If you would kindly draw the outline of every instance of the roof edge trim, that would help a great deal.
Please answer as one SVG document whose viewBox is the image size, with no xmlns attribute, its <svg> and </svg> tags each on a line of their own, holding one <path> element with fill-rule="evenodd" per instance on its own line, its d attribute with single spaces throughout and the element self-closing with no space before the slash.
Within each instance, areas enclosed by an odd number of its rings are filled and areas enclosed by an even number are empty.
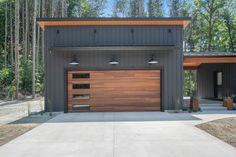
<svg viewBox="0 0 236 157">
<path fill-rule="evenodd" d="M 172 26 L 178 25 L 176 26 L 182 26 L 186 27 L 190 22 L 192 18 L 177 17 L 173 17 L 169 18 L 165 17 L 161 17 L 159 18 L 37 18 L 37 22 L 39 26 L 43 29 L 47 26 L 117 26 L 136 25 L 142 26 L 149 25 L 158 25 L 165 26 L 163 25 Z"/>
</svg>

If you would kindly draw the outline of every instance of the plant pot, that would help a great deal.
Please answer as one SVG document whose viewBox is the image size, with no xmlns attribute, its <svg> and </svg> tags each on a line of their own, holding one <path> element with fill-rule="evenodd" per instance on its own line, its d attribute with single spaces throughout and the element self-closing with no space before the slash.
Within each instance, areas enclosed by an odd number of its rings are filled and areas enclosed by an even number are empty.
<svg viewBox="0 0 236 157">
<path fill-rule="evenodd" d="M 233 104 L 233 100 L 231 99 L 224 99 L 223 106 L 227 107 L 228 110 L 233 110 L 234 108 Z"/>
<path fill-rule="evenodd" d="M 191 105 L 191 110 L 194 112 L 198 112 L 199 110 L 199 100 L 197 99 L 192 99 L 191 102 L 190 107 Z"/>
<path fill-rule="evenodd" d="M 223 102 L 223 107 L 227 107 L 227 102 L 225 98 Z"/>
</svg>

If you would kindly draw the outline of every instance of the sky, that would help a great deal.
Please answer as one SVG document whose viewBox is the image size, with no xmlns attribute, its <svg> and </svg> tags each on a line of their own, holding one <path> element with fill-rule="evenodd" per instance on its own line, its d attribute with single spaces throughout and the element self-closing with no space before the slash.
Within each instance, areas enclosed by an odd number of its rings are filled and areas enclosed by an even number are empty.
<svg viewBox="0 0 236 157">
<path fill-rule="evenodd" d="M 113 7 L 114 5 L 114 1 L 116 0 L 107 0 L 107 5 L 104 12 L 104 16 L 106 17 L 110 17 L 112 14 Z M 163 0 L 163 6 L 164 10 L 163 8 L 164 14 L 164 16 L 168 16 L 168 7 L 169 9 L 168 4 L 168 0 Z M 147 6 L 148 0 L 144 0 L 145 6 L 144 5 L 145 8 L 145 12 L 147 10 Z"/>
</svg>

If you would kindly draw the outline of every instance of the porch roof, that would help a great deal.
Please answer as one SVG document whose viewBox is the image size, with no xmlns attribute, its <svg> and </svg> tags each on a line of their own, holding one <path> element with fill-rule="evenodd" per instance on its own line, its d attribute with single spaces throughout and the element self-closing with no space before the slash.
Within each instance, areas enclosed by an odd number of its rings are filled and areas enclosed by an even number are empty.
<svg viewBox="0 0 236 157">
<path fill-rule="evenodd" d="M 206 63 L 206 64 L 215 63 L 236 63 L 236 53 L 222 52 L 193 52 L 185 52 L 184 55 L 184 70 L 197 70 L 200 65 Z"/>
</svg>

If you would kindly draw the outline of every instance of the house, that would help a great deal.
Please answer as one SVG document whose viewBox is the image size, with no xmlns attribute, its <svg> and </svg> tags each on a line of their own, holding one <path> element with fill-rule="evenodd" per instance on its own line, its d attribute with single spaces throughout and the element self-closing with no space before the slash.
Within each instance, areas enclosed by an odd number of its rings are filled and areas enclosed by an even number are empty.
<svg viewBox="0 0 236 157">
<path fill-rule="evenodd" d="M 158 111 L 171 110 L 175 109 L 176 104 L 182 104 L 183 90 L 183 52 L 182 48 L 183 42 L 183 29 L 190 23 L 190 18 L 183 18 L 179 17 L 177 18 L 41 18 L 37 19 L 37 23 L 43 29 L 45 44 L 45 98 L 46 110 L 70 112 L 95 111 Z"/>
<path fill-rule="evenodd" d="M 198 96 L 201 98 L 213 99 L 217 99 L 220 100 L 227 96 L 231 96 L 236 95 L 236 53 L 209 52 L 207 53 L 202 52 L 194 53 L 190 53 L 184 53 L 184 69 L 187 70 L 196 70 L 196 75 L 197 75 L 196 79 Z"/>
</svg>

